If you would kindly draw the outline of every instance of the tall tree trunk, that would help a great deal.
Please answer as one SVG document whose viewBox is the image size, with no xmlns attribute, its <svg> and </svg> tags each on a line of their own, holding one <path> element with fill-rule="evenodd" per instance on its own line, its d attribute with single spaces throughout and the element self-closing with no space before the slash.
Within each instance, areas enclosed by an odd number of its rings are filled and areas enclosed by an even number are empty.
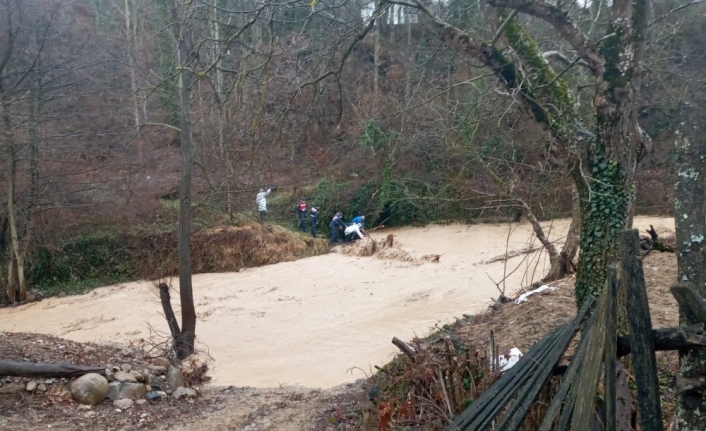
<svg viewBox="0 0 706 431">
<path fill-rule="evenodd" d="M 676 247 L 678 263 L 678 282 L 687 282 L 693 285 L 701 297 L 706 296 L 706 211 L 704 207 L 704 185 L 706 170 L 703 160 L 706 155 L 706 113 L 706 102 L 699 105 L 688 105 L 681 111 L 687 113 L 686 120 L 677 132 L 675 143 L 675 152 L 677 180 L 675 187 L 675 201 L 674 212 L 676 232 Z M 689 391 L 684 393 L 677 407 L 678 430 L 706 429 L 706 405 L 701 394 Z M 706 348 L 694 348 L 680 351 L 680 369 L 683 377 L 703 377 L 706 373 Z M 697 323 L 689 320 L 681 313 L 680 324 L 685 325 Z"/>
<path fill-rule="evenodd" d="M 379 60 L 380 50 L 381 28 L 385 19 L 383 18 L 377 20 L 375 24 L 374 45 L 374 69 L 373 92 L 375 97 L 377 98 L 379 94 Z M 376 12 L 377 10 L 377 4 L 376 6 Z"/>
<path fill-rule="evenodd" d="M 15 144 L 12 128 L 12 124 L 10 116 L 10 106 L 9 102 L 3 102 L 2 107 L 2 114 L 5 131 L 7 158 L 7 204 L 11 243 L 10 266 L 14 260 L 17 266 L 17 278 L 19 290 L 19 295 L 18 300 L 22 301 L 26 300 L 26 288 L 24 274 L 24 264 L 20 250 L 20 246 L 18 230 L 18 223 L 15 202 L 16 171 L 17 161 L 17 151 Z M 7 289 L 14 289 L 11 282 Z M 9 277 L 8 281 L 13 280 Z"/>
<path fill-rule="evenodd" d="M 15 289 L 14 266 L 15 261 L 12 256 L 12 249 L 10 249 L 9 256 L 8 266 L 7 271 L 7 283 L 6 292 L 9 304 L 13 304 L 16 300 L 15 295 Z"/>
<path fill-rule="evenodd" d="M 232 220 L 233 214 L 231 203 L 231 172 L 229 158 L 228 140 L 226 127 L 229 123 L 228 112 L 226 100 L 224 76 L 221 67 L 221 26 L 219 18 L 219 9 L 221 6 L 221 1 L 215 0 L 215 7 L 211 8 L 211 35 L 214 41 L 214 47 L 211 61 L 215 63 L 215 76 L 214 83 L 218 117 L 218 140 L 219 148 L 222 160 L 225 166 L 226 174 L 225 189 L 226 187 L 226 204 L 228 217 Z"/>
<path fill-rule="evenodd" d="M 182 335 L 180 340 L 176 340 L 178 359 L 184 359 L 194 351 L 196 317 L 193 296 L 190 245 L 191 199 L 191 186 L 193 155 L 190 112 L 190 103 L 192 79 L 192 73 L 190 68 L 191 52 L 188 42 L 189 34 L 185 16 L 179 19 L 176 12 L 177 4 L 174 8 L 175 17 L 179 25 L 175 26 L 179 60 L 180 102 L 181 115 L 180 120 L 180 135 L 181 141 L 180 152 L 181 158 L 179 224 L 178 229 L 179 285 L 182 321 L 181 328 Z"/>
<path fill-rule="evenodd" d="M 20 251 L 23 263 L 26 258 L 32 239 L 32 227 L 37 201 L 38 177 L 39 137 L 38 132 L 42 101 L 41 100 L 42 89 L 41 70 L 38 64 L 37 70 L 33 72 L 35 77 L 35 82 L 30 91 L 31 97 L 31 101 L 29 105 L 29 156 L 28 160 L 29 164 L 29 184 L 27 196 L 27 207 L 25 213 L 25 228 Z"/>
<path fill-rule="evenodd" d="M 137 80 L 137 34 L 136 17 L 133 13 L 134 7 L 131 0 L 124 0 L 125 32 L 127 39 L 127 46 L 130 75 L 131 93 L 131 103 L 133 107 L 134 123 L 136 134 L 140 134 L 140 128 L 145 121 L 144 106 L 139 99 L 139 88 Z M 142 141 L 138 136 L 137 142 L 138 146 L 138 154 L 140 163 L 144 163 Z"/>
</svg>

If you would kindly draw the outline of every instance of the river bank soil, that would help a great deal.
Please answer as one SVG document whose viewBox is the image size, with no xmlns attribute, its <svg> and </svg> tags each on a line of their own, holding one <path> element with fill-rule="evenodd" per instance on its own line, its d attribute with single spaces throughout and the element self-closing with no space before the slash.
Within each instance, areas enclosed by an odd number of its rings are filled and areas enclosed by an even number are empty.
<svg viewBox="0 0 706 431">
<path fill-rule="evenodd" d="M 522 254 L 506 262 L 483 263 L 500 255 L 531 246 L 529 226 L 516 226 L 508 239 L 507 226 L 448 226 L 393 230 L 398 252 L 382 254 L 382 258 L 350 256 L 339 253 L 228 274 L 205 274 L 195 277 L 200 337 L 213 357 L 214 386 L 201 388 L 201 395 L 190 404 L 186 402 L 146 406 L 155 411 L 105 412 L 116 421 L 110 429 L 142 428 L 150 415 L 159 418 L 149 429 L 318 430 L 350 429 L 366 415 L 374 421 L 376 413 L 367 400 L 367 390 L 375 381 L 356 381 L 364 373 L 345 373 L 348 368 L 357 366 L 367 371 L 390 360 L 395 351 L 389 340 L 394 336 L 404 339 L 427 335 L 429 327 L 440 326 L 464 314 L 476 315 L 472 322 L 447 326 L 460 341 L 484 348 L 491 329 L 500 348 L 516 347 L 524 351 L 550 329 L 574 316 L 573 279 L 556 282 L 557 290 L 532 296 L 525 304 L 504 304 L 499 310 L 482 312 L 498 294 L 495 282 L 518 267 L 508 279 L 506 296 L 514 296 L 518 286 L 529 284 L 530 269 L 537 266 L 535 280 L 542 275 L 542 261 Z M 0 310 L 0 330 L 18 338 L 8 331 L 46 332 L 79 342 L 130 341 L 147 334 L 146 324 L 163 325 L 148 282 L 104 288 L 82 297 L 55 298 L 13 309 Z M 47 394 L 22 395 L 21 405 L 0 410 L 0 426 L 4 429 L 45 429 L 50 423 L 54 429 L 89 429 L 94 425 L 74 403 L 58 409 L 45 406 Z M 679 317 L 668 288 L 676 280 L 676 260 L 673 254 L 653 252 L 644 259 L 654 327 L 675 325 Z M 652 223 L 657 229 L 674 229 L 672 220 L 637 218 L 634 224 L 642 231 Z M 566 221 L 555 221 L 553 237 L 560 238 Z M 438 264 L 423 258 L 429 255 L 440 255 Z M 36 343 L 37 336 L 25 336 L 25 343 Z M 273 386 L 269 389 L 242 388 L 246 386 Z M 47 360 L 27 354 L 22 359 Z M 305 389 L 297 385 L 330 389 Z M 390 230 L 376 235 L 381 240 Z M 80 418 L 86 427 L 75 425 Z M 674 360 L 662 358 L 668 366 Z"/>
</svg>

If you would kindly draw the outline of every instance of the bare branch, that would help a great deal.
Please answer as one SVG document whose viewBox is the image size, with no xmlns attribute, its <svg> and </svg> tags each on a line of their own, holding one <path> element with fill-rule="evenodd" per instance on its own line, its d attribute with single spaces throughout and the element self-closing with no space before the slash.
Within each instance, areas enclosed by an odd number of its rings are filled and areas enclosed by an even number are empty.
<svg viewBox="0 0 706 431">
<path fill-rule="evenodd" d="M 650 26 L 681 10 L 685 9 L 692 6 L 702 4 L 706 4 L 706 0 L 692 0 L 690 2 L 672 9 L 668 12 L 656 18 L 647 25 Z"/>
<path fill-rule="evenodd" d="M 144 123 L 140 126 L 144 126 L 161 127 L 168 128 L 174 130 L 181 133 L 181 129 L 177 127 L 164 123 Z"/>
<path fill-rule="evenodd" d="M 589 68 L 591 67 L 584 60 L 579 58 L 578 61 L 568 59 L 565 55 L 558 51 L 547 51 L 541 55 L 546 59 L 553 59 L 558 61 L 562 63 L 567 66 L 572 66 L 576 64 Z"/>
</svg>

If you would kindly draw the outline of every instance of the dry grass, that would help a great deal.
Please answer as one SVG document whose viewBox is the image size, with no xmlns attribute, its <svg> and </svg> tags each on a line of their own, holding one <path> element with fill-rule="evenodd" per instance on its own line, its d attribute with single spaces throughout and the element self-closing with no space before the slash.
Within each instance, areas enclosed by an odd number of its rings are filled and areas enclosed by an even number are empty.
<svg viewBox="0 0 706 431">
<path fill-rule="evenodd" d="M 301 258 L 329 253 L 329 246 L 326 240 L 314 238 L 290 231 L 277 225 L 265 225 L 257 223 L 251 223 L 240 226 L 221 227 L 195 232 L 191 238 L 191 253 L 194 273 L 222 272 L 237 271 L 243 268 L 259 266 L 295 260 Z M 141 265 L 143 278 L 151 279 L 168 277 L 178 272 L 178 266 L 176 242 L 174 234 L 156 234 L 149 239 L 149 245 Z"/>
</svg>

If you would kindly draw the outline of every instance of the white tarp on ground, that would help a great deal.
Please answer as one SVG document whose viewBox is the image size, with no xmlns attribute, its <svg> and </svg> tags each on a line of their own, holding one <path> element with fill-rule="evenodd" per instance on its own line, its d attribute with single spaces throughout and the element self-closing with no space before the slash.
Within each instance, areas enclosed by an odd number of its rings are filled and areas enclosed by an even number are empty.
<svg viewBox="0 0 706 431">
<path fill-rule="evenodd" d="M 504 354 L 499 355 L 498 359 L 498 363 L 501 372 L 506 371 L 516 364 L 523 355 L 521 351 L 517 348 L 513 348 Z"/>
<path fill-rule="evenodd" d="M 543 285 L 538 288 L 528 292 L 524 293 L 518 297 L 515 301 L 516 304 L 521 304 L 521 303 L 526 301 L 528 297 L 536 293 L 542 292 L 543 291 L 548 290 L 552 291 L 557 289 L 558 288 L 547 285 Z"/>
</svg>

